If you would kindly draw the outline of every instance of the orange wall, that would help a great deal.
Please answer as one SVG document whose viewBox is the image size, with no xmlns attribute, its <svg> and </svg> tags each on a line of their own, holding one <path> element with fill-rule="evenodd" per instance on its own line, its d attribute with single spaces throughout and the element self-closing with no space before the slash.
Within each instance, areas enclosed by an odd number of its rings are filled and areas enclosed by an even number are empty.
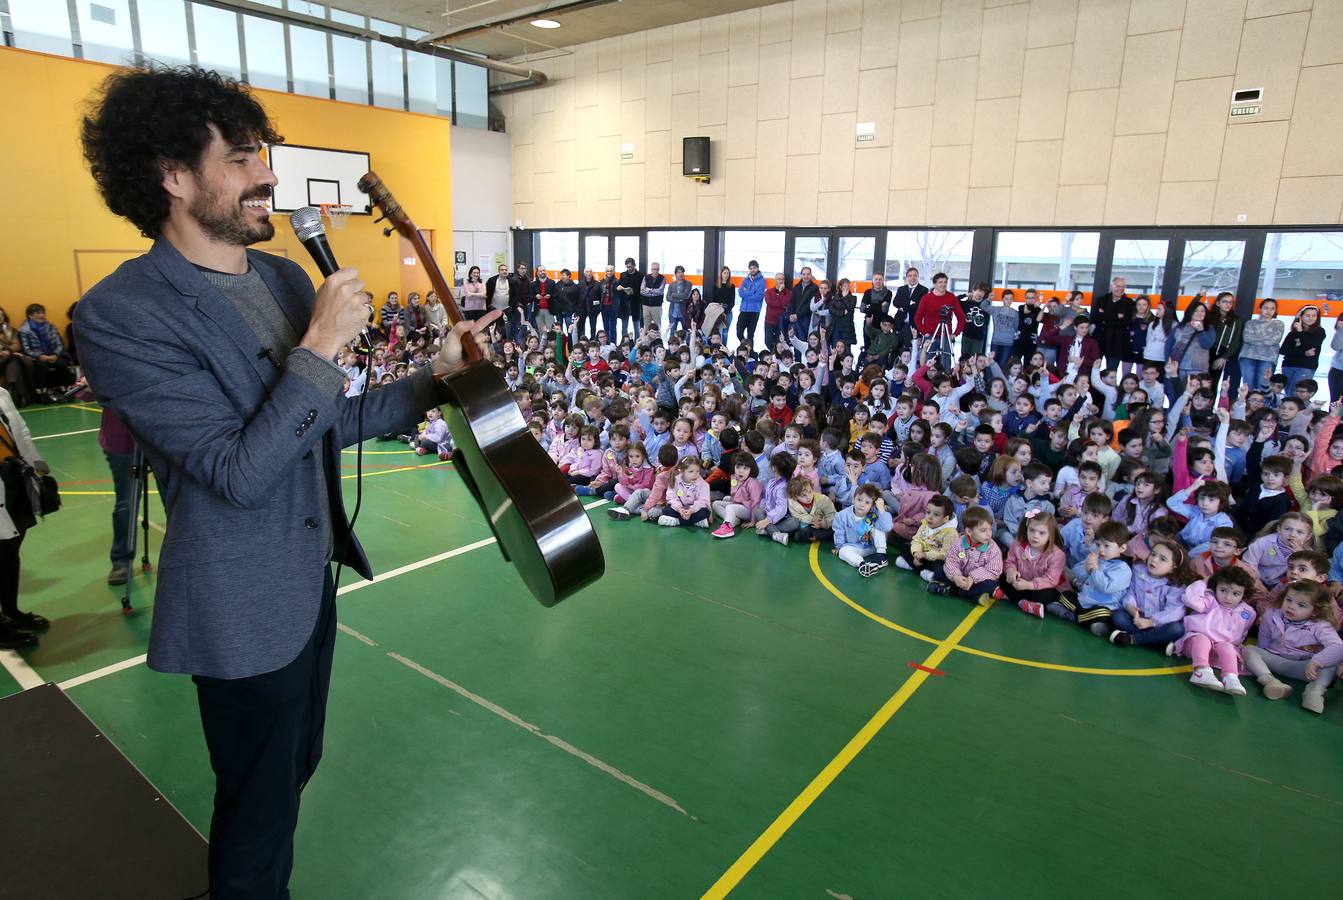
<svg viewBox="0 0 1343 900">
<path fill-rule="evenodd" d="M 64 330 L 69 306 L 121 261 L 145 251 L 150 244 L 128 223 L 112 215 L 103 205 L 82 158 L 78 131 L 85 102 L 113 66 L 0 47 L 0 81 L 6 99 L 0 106 L 0 132 L 10 136 L 0 146 L 0 168 L 9 174 L 6 215 L 0 216 L 0 302 L 16 325 L 30 302 L 44 303 L 52 321 Z M 452 243 L 449 120 L 437 117 L 260 90 L 256 92 L 289 143 L 369 151 L 373 166 L 420 228 L 435 230 L 435 253 L 450 272 Z M 352 216 L 347 229 L 330 234 L 332 248 L 342 265 L 358 267 L 367 287 L 377 295 L 400 288 L 399 240 L 385 237 L 369 216 Z M 317 283 L 321 277 L 288 226 L 287 215 L 275 215 L 276 239 L 258 248 L 280 253 L 302 264 Z"/>
</svg>

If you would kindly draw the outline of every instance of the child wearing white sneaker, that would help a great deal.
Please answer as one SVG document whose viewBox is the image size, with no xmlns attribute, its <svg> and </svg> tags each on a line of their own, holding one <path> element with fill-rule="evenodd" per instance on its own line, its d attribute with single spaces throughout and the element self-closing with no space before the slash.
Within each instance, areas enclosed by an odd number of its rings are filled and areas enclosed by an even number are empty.
<svg viewBox="0 0 1343 900">
<path fill-rule="evenodd" d="M 712 503 L 711 508 L 722 524 L 712 532 L 713 537 L 726 539 L 735 536 L 735 527 L 740 521 L 751 522 L 763 495 L 763 487 L 758 479 L 757 463 L 749 452 L 742 450 L 734 454 L 732 465 L 733 475 L 729 484 L 730 489 L 727 497 Z"/>
<path fill-rule="evenodd" d="M 852 505 L 839 512 L 833 521 L 834 545 L 832 553 L 848 564 L 859 569 L 860 576 L 871 577 L 887 565 L 886 550 L 887 533 L 892 527 L 891 515 L 885 510 L 878 488 L 872 484 L 863 484 L 856 489 Z"/>
<path fill-rule="evenodd" d="M 917 572 L 925 582 L 931 582 L 935 576 L 941 574 L 943 565 L 953 546 L 959 538 L 954 512 L 954 505 L 950 498 L 943 495 L 937 495 L 928 500 L 922 520 L 917 531 L 908 543 L 895 539 L 897 546 L 895 564 L 898 568 Z"/>
<path fill-rule="evenodd" d="M 1337 631 L 1336 610 L 1326 586 L 1314 581 L 1299 580 L 1290 583 L 1275 608 L 1268 610 L 1260 622 L 1257 645 L 1242 647 L 1241 655 L 1246 667 L 1257 679 L 1269 699 L 1283 699 L 1292 692 L 1292 687 L 1279 680 L 1278 675 L 1308 682 L 1303 694 L 1302 705 L 1304 709 L 1319 714 L 1323 713 L 1325 692 L 1334 680 L 1338 666 L 1343 662 L 1343 643 Z"/>
<path fill-rule="evenodd" d="M 1240 648 L 1255 619 L 1255 609 L 1248 601 L 1255 581 L 1250 574 L 1237 565 L 1219 569 L 1207 583 L 1207 590 L 1187 592 L 1184 603 L 1189 611 L 1184 618 L 1185 635 L 1167 649 L 1168 655 L 1185 655 L 1193 660 L 1194 668 L 1190 681 L 1198 686 L 1239 696 L 1246 693 L 1238 677 L 1240 666 Z M 1213 663 L 1222 670 L 1222 677 L 1219 681 L 1212 668 Z"/>
<path fill-rule="evenodd" d="M 1003 557 L 997 544 L 993 541 L 994 519 L 991 511 L 980 505 L 966 510 L 963 516 L 964 534 L 948 553 L 941 578 L 936 578 L 928 583 L 928 592 L 944 596 L 952 595 L 976 599 L 981 606 L 989 606 L 994 600 L 993 594 L 1003 574 Z"/>
<path fill-rule="evenodd" d="M 702 479 L 701 460 L 696 456 L 687 456 L 680 461 L 678 474 L 673 486 L 668 492 L 668 504 L 662 516 L 658 517 L 658 524 L 665 527 L 692 526 L 707 528 L 710 518 L 708 482 Z"/>
<path fill-rule="evenodd" d="M 837 513 L 833 501 L 818 491 L 810 478 L 799 470 L 788 483 L 788 501 L 789 515 L 773 534 L 773 540 L 787 546 L 791 536 L 802 542 L 811 543 L 821 540 L 829 540 L 833 537 L 832 525 Z M 784 523 L 797 522 L 796 527 L 790 531 L 784 529 Z"/>
</svg>

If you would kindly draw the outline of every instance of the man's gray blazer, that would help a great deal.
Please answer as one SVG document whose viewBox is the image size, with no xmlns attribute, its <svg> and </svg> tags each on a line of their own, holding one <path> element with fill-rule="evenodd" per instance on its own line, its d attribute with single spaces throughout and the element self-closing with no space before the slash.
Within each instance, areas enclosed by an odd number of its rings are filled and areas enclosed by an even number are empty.
<svg viewBox="0 0 1343 900">
<path fill-rule="evenodd" d="M 295 659 L 314 629 L 321 598 L 326 545 L 321 517 L 329 518 L 337 557 L 367 579 L 372 577 L 367 557 L 349 534 L 340 488 L 341 448 L 355 443 L 357 399 L 344 398 L 336 377 L 323 388 L 318 378 L 275 365 L 229 300 L 166 240 L 158 239 L 148 254 L 127 262 L 87 293 L 74 312 L 81 360 L 96 398 L 125 423 L 149 459 L 168 519 L 160 558 L 148 663 L 155 670 L 235 679 L 276 670 Z M 428 408 L 445 400 L 427 369 L 368 395 L 363 424 L 364 436 L 409 431 Z M 299 336 L 306 332 L 316 295 L 308 275 L 292 261 L 256 251 L 247 254 Z M 326 492 L 319 494 L 316 453 L 325 460 Z"/>
</svg>

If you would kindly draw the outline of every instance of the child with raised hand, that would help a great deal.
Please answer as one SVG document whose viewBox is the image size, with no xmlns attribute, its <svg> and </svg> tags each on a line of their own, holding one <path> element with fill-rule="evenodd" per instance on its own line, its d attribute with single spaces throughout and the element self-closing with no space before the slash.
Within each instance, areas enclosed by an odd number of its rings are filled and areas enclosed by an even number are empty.
<svg viewBox="0 0 1343 900">
<path fill-rule="evenodd" d="M 1113 612 L 1120 607 L 1129 590 L 1132 574 L 1128 563 L 1122 559 L 1130 534 L 1125 525 L 1112 521 L 1105 521 L 1096 528 L 1094 548 L 1084 559 L 1072 567 L 1072 578 L 1077 590 L 1076 599 L 1066 594 L 1055 604 L 1046 605 L 1046 610 L 1089 630 L 1098 637 L 1108 637 L 1113 629 L 1111 624 Z"/>
<path fill-rule="evenodd" d="M 887 565 L 886 550 L 886 534 L 892 526 L 891 516 L 886 512 L 878 490 L 872 485 L 860 485 L 856 489 L 851 506 L 839 512 L 833 522 L 834 555 L 857 569 L 862 577 L 871 577 Z"/>
<path fill-rule="evenodd" d="M 678 467 L 679 471 L 672 487 L 668 492 L 668 503 L 657 523 L 665 527 L 692 526 L 708 528 L 710 517 L 708 483 L 702 479 L 702 464 L 698 456 L 690 456 L 681 460 Z"/>
<path fill-rule="evenodd" d="M 909 482 L 908 488 L 901 492 L 898 512 L 893 518 L 895 534 L 903 541 L 910 541 L 919 528 L 929 501 L 942 492 L 942 473 L 940 464 L 931 454 L 917 453 L 912 456 L 906 468 L 906 476 Z"/>
<path fill-rule="evenodd" d="M 1134 476 L 1132 491 L 1119 502 L 1112 513 L 1114 519 L 1128 526 L 1132 535 L 1129 544 L 1129 556 L 1138 561 L 1146 560 L 1149 550 L 1147 535 L 1151 522 L 1168 514 L 1164 501 L 1164 479 L 1152 472 L 1144 471 Z"/>
<path fill-rule="evenodd" d="M 1227 511 L 1230 499 L 1230 488 L 1224 483 L 1216 481 L 1205 482 L 1202 478 L 1198 478 L 1187 487 L 1169 498 L 1166 504 L 1170 510 L 1185 517 L 1187 521 L 1180 533 L 1180 540 L 1195 554 L 1203 552 L 1214 528 L 1234 526 L 1234 521 Z M 1193 505 L 1187 501 L 1191 496 L 1197 499 Z"/>
<path fill-rule="evenodd" d="M 586 426 L 581 429 L 579 450 L 569 467 L 566 476 L 571 485 L 586 486 L 602 471 L 602 451 L 599 445 L 601 432 L 594 426 Z"/>
<path fill-rule="evenodd" d="M 761 537 L 770 537 L 788 516 L 787 486 L 796 468 L 796 462 L 793 456 L 786 451 L 779 451 L 773 455 L 769 462 L 771 477 L 765 486 L 762 497 L 753 514 L 756 534 Z"/>
<path fill-rule="evenodd" d="M 1315 550 L 1315 543 L 1309 517 L 1299 512 L 1286 512 L 1274 525 L 1270 525 L 1260 536 L 1253 540 L 1241 558 L 1244 563 L 1255 571 L 1260 581 L 1271 590 L 1282 582 L 1287 573 L 1289 557 L 1295 552 L 1305 549 Z"/>
<path fill-rule="evenodd" d="M 925 582 L 930 582 L 940 572 L 948 554 L 959 537 L 953 502 L 946 496 L 938 495 L 931 498 L 926 505 L 923 518 L 916 533 L 907 543 L 894 538 L 898 548 L 895 564 L 898 568 L 917 572 Z"/>
<path fill-rule="evenodd" d="M 995 460 L 985 480 L 981 483 L 979 493 L 979 505 L 989 510 L 995 521 L 1001 523 L 1007 501 L 1012 497 L 1022 492 L 1023 469 L 1019 461 L 1012 456 L 1000 455 Z"/>
<path fill-rule="evenodd" d="M 1009 549 L 1004 564 L 1003 580 L 994 598 L 1013 601 L 1024 612 L 1042 619 L 1047 605 L 1056 603 L 1069 586 L 1066 576 L 1066 561 L 1059 527 L 1051 512 L 1027 509 L 1023 514 L 1015 540 Z"/>
<path fill-rule="evenodd" d="M 1221 569 L 1207 582 L 1205 591 L 1186 591 L 1185 604 L 1188 611 L 1183 621 L 1185 635 L 1166 649 L 1169 656 L 1184 655 L 1192 659 L 1194 667 L 1190 683 L 1212 690 L 1243 696 L 1246 692 L 1238 677 L 1240 669 L 1240 649 L 1254 622 L 1256 614 L 1248 599 L 1254 583 L 1251 576 L 1241 568 L 1233 566 Z M 1214 665 L 1221 669 L 1222 675 L 1220 681 L 1213 671 Z"/>
<path fill-rule="evenodd" d="M 1084 561 L 1096 548 L 1096 537 L 1099 527 L 1108 520 L 1112 509 L 1112 504 L 1105 494 L 1097 492 L 1088 495 L 1082 502 L 1080 516 L 1064 525 L 1061 532 L 1069 570 Z"/>
<path fill-rule="evenodd" d="M 1065 454 L 1065 464 L 1057 471 L 1054 489 L 1055 494 L 1060 498 L 1060 515 L 1070 518 L 1078 515 L 1075 503 L 1070 510 L 1067 502 L 1069 489 L 1075 487 L 1079 482 L 1079 469 L 1084 462 L 1096 463 L 1098 452 L 1095 445 L 1079 437 L 1069 442 Z M 1099 483 L 1094 487 L 1079 493 L 1078 499 L 1094 490 L 1099 489 Z M 1064 431 L 1061 426 L 1055 433 Z"/>
<path fill-rule="evenodd" d="M 1243 647 L 1240 652 L 1246 668 L 1257 678 L 1265 697 L 1275 700 L 1289 696 L 1293 689 L 1276 676 L 1281 676 L 1307 682 L 1302 701 L 1303 708 L 1318 714 L 1323 713 L 1325 692 L 1335 679 L 1337 669 L 1343 661 L 1343 640 L 1339 638 L 1336 610 L 1325 586 L 1313 581 L 1294 581 L 1289 584 L 1276 606 L 1265 613 L 1259 624 L 1257 645 Z"/>
<path fill-rule="evenodd" d="M 833 535 L 832 527 L 837 510 L 830 499 L 817 491 L 809 478 L 795 473 L 788 486 L 788 502 L 789 514 L 784 523 L 794 521 L 798 523 L 796 529 L 791 534 L 796 540 L 807 543 L 831 539 Z M 790 540 L 790 533 L 781 527 L 773 535 L 774 540 L 786 546 Z"/>
<path fill-rule="evenodd" d="M 929 593 L 945 596 L 949 595 L 975 599 L 981 607 L 991 605 L 1004 567 L 1001 551 L 993 540 L 994 522 L 992 514 L 984 507 L 970 507 L 963 515 L 964 532 L 959 541 L 954 543 L 946 558 L 941 576 L 934 575 L 928 586 Z"/>
<path fill-rule="evenodd" d="M 732 458 L 733 472 L 728 495 L 724 499 L 713 502 L 711 507 L 715 516 L 721 520 L 720 526 L 712 532 L 713 537 L 724 539 L 734 537 L 736 525 L 740 522 L 753 522 L 755 511 L 762 499 L 764 490 L 758 478 L 758 469 L 755 461 L 749 452 L 739 451 Z"/>
<path fill-rule="evenodd" d="M 1204 591 L 1204 585 L 1190 565 L 1188 552 L 1175 541 L 1154 539 L 1146 560 L 1133 565 L 1129 591 L 1122 604 L 1112 615 L 1113 628 L 1109 635 L 1110 642 L 1118 646 L 1168 646 L 1184 635 L 1185 595 L 1188 590 Z"/>
<path fill-rule="evenodd" d="M 628 447 L 624 461 L 617 476 L 614 491 L 614 500 L 619 506 L 608 511 L 608 516 L 613 519 L 628 518 L 632 511 L 623 507 L 641 490 L 645 499 L 651 490 L 655 473 L 653 467 L 648 463 L 646 451 L 642 443 L 636 442 Z M 615 514 L 617 508 L 621 510 L 621 514 Z"/>
<path fill-rule="evenodd" d="M 1272 456 L 1262 461 L 1259 471 L 1260 481 L 1258 485 L 1252 485 L 1235 509 L 1233 518 L 1246 534 L 1258 534 L 1271 522 L 1277 519 L 1292 508 L 1292 497 L 1287 491 L 1288 479 L 1292 471 L 1292 461 L 1284 456 Z"/>
<path fill-rule="evenodd" d="M 1049 496 L 1053 478 L 1050 469 L 1043 464 L 1031 462 L 1022 469 L 1022 492 L 1010 495 L 1004 503 L 1001 518 L 1001 525 L 994 536 L 1001 546 L 1010 548 L 1017 538 L 1024 513 L 1033 510 L 1048 512 L 1052 517 L 1056 509 Z"/>
</svg>

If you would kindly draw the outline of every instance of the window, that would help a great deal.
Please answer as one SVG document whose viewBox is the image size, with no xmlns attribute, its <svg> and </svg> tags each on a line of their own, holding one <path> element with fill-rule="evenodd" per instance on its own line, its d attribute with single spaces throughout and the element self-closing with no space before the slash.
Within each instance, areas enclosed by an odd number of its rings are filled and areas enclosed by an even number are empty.
<svg viewBox="0 0 1343 900">
<path fill-rule="evenodd" d="M 326 32 L 294 25 L 288 25 L 293 77 L 293 93 L 326 98 L 330 98 L 330 77 Z M 251 65 L 251 56 L 249 43 L 249 70 Z"/>
<path fill-rule="evenodd" d="M 332 35 L 332 58 L 335 87 L 335 99 L 354 103 L 369 104 L 369 95 L 368 44 L 363 41 L 338 35 Z"/>
<path fill-rule="evenodd" d="M 1267 235 L 1262 267 L 1259 276 L 1258 296 L 1332 303 L 1343 301 L 1343 232 L 1303 232 L 1299 233 L 1271 233 Z"/>
<path fill-rule="evenodd" d="M 1080 233 L 1062 232 L 1004 232 L 999 234 L 995 255 L 993 283 L 998 287 L 1030 288 L 1064 291 L 1072 290 L 1091 291 L 1094 286 L 1096 260 L 1100 234 L 1093 232 Z"/>
<path fill-rule="evenodd" d="M 734 278 L 744 277 L 749 271 L 749 263 L 752 259 L 758 262 L 760 270 L 766 279 L 771 279 L 784 269 L 784 247 L 785 231 L 726 231 L 722 233 L 720 258 L 723 264 L 730 267 Z"/>
<path fill-rule="evenodd" d="M 216 70 L 236 78 L 241 78 L 241 65 L 238 40 L 237 13 L 199 4 L 194 2 L 191 7 L 194 29 L 197 64 L 203 68 Z M 275 89 L 287 90 L 287 79 Z M 272 23 L 278 30 L 281 26 L 277 23 Z M 282 50 L 279 57 L 282 61 L 284 57 Z"/>
<path fill-rule="evenodd" d="M 970 261 L 973 244 L 973 233 L 969 231 L 890 231 L 887 236 L 886 257 L 883 270 L 887 281 L 893 291 L 903 282 L 905 273 L 911 266 L 919 270 L 920 281 L 930 287 L 932 275 L 944 271 L 949 277 L 949 291 L 964 292 L 969 290 Z"/>
<path fill-rule="evenodd" d="M 184 3 L 180 0 L 137 0 L 142 55 L 151 60 L 170 65 L 185 64 L 190 61 L 190 53 Z"/>
<path fill-rule="evenodd" d="M 369 18 L 369 27 L 374 31 L 380 34 L 393 37 L 402 37 L 402 27 L 398 24 L 385 21 L 374 18 Z"/>
<path fill-rule="evenodd" d="M 827 277 L 829 250 L 829 236 L 797 236 L 795 240 L 792 261 L 792 274 L 794 282 L 798 280 L 804 267 L 811 268 L 814 280 L 819 281 Z"/>
<path fill-rule="evenodd" d="M 616 235 L 614 239 L 614 259 L 618 271 L 623 271 L 625 267 L 625 259 L 634 258 L 637 269 L 644 271 L 644 262 L 640 259 L 639 240 L 638 235 Z"/>
<path fill-rule="evenodd" d="M 9 0 L 10 28 L 13 32 L 16 46 L 20 48 L 68 56 L 74 55 L 68 9 L 65 3 L 54 3 L 49 0 Z"/>
<path fill-rule="evenodd" d="M 131 20 L 128 0 L 81 0 L 76 4 L 83 55 L 85 59 L 117 64 L 125 64 L 133 51 Z"/>
<path fill-rule="evenodd" d="M 254 16 L 244 15 L 244 38 L 247 50 L 248 64 L 247 82 L 253 86 L 280 91 L 288 91 L 288 79 L 283 25 L 279 22 Z M 200 19 L 195 18 L 198 35 L 201 28 Z"/>
<path fill-rule="evenodd" d="M 1126 279 L 1126 290 L 1132 295 L 1146 294 L 1151 298 L 1161 298 L 1169 242 L 1165 240 L 1138 240 L 1116 239 L 1114 245 L 1111 278 L 1122 277 Z"/>
<path fill-rule="evenodd" d="M 669 278 L 677 265 L 683 266 L 688 280 L 703 285 L 704 265 L 704 231 L 649 231 L 647 238 L 648 255 L 647 260 L 648 267 L 655 262 L 660 265 L 661 272 Z"/>
<path fill-rule="evenodd" d="M 406 56 L 408 89 L 408 107 L 410 111 L 433 114 L 437 111 L 437 82 L 434 57 L 423 53 L 407 51 Z"/>
<path fill-rule="evenodd" d="M 318 18 L 326 18 L 324 6 L 304 0 L 288 0 L 287 6 L 293 12 L 302 14 Z"/>
<path fill-rule="evenodd" d="M 560 270 L 566 268 L 573 272 L 578 268 L 578 231 L 561 232 L 555 231 L 544 231 L 537 234 L 534 252 L 536 267 L 544 268 L 552 276 L 557 277 Z"/>
<path fill-rule="evenodd" d="M 488 86 L 488 74 L 486 70 L 477 66 L 454 62 L 455 78 L 455 89 L 456 125 L 483 129 L 488 127 L 489 117 Z"/>
<path fill-rule="evenodd" d="M 331 21 L 339 23 L 363 28 L 366 27 L 366 16 L 333 8 L 330 11 L 330 17 Z"/>
<path fill-rule="evenodd" d="M 1190 240 L 1186 242 L 1179 295 L 1193 295 L 1204 289 L 1211 295 L 1224 290 L 1237 291 L 1245 241 Z"/>
<path fill-rule="evenodd" d="M 403 51 L 399 48 L 379 42 L 371 43 L 374 96 L 374 105 L 397 109 L 405 109 Z"/>
<path fill-rule="evenodd" d="M 870 280 L 875 268 L 875 257 L 876 237 L 839 237 L 839 257 L 837 261 L 837 279 L 848 278 L 851 282 L 862 283 L 864 291 L 870 284 Z"/>
<path fill-rule="evenodd" d="M 452 61 L 441 57 L 434 57 L 436 89 L 436 115 L 452 118 L 453 91 L 452 80 Z"/>
<path fill-rule="evenodd" d="M 609 249 L 609 239 L 603 235 L 586 235 L 583 240 L 585 267 L 591 269 L 599 275 L 611 261 Z"/>
</svg>

